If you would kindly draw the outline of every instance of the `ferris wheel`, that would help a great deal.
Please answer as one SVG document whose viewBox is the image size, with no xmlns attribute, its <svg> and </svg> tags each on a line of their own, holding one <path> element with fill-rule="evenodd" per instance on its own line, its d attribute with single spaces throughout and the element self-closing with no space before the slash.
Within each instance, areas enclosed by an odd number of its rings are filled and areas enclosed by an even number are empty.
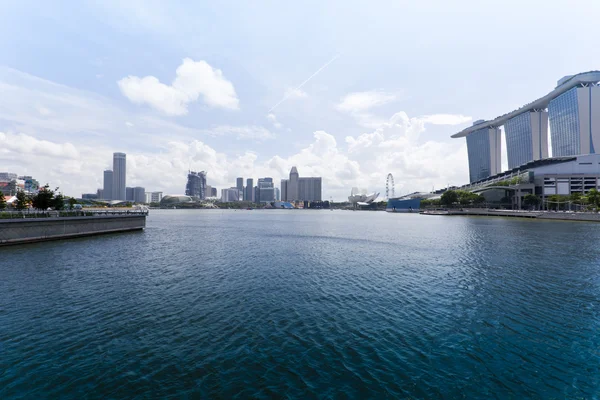
<svg viewBox="0 0 600 400">
<path fill-rule="evenodd" d="M 395 198 L 395 187 L 393 175 L 389 172 L 386 179 L 386 198 Z M 390 196 L 390 187 L 391 189 L 391 197 Z"/>
</svg>

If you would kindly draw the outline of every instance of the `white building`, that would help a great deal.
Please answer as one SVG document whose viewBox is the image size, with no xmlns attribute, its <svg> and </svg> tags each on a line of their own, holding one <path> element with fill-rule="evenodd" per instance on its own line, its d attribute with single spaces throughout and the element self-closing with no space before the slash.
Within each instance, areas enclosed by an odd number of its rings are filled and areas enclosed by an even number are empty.
<svg viewBox="0 0 600 400">
<path fill-rule="evenodd" d="M 161 201 L 163 196 L 163 192 L 155 191 L 157 192 L 145 192 L 145 197 L 146 203 L 158 203 Z"/>
</svg>

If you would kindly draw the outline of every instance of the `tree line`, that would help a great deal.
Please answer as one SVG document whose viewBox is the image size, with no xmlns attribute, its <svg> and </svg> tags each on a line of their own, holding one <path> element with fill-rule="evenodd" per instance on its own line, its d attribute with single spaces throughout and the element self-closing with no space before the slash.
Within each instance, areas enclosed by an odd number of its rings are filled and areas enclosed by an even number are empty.
<svg viewBox="0 0 600 400">
<path fill-rule="evenodd" d="M 61 210 L 65 209 L 67 203 L 71 209 L 78 202 L 73 198 L 69 198 L 67 202 L 64 196 L 58 192 L 59 188 L 58 187 L 52 190 L 47 183 L 44 187 L 40 188 L 38 192 L 34 195 L 29 195 L 20 189 L 17 193 L 14 208 L 20 211 L 33 207 L 38 210 L 46 210 L 50 209 L 57 210 Z M 3 210 L 7 208 L 7 204 L 3 193 L 0 190 L 0 210 Z"/>
</svg>

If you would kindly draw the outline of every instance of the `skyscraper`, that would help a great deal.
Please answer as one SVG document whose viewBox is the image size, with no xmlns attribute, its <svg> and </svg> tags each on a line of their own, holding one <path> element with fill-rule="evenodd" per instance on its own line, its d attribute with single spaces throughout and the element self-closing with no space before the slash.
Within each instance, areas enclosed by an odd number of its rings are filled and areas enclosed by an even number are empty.
<svg viewBox="0 0 600 400">
<path fill-rule="evenodd" d="M 126 200 L 126 154 L 124 153 L 117 152 L 113 154 L 113 181 L 112 194 L 113 192 L 112 200 Z"/>
<path fill-rule="evenodd" d="M 530 161 L 548 158 L 548 112 L 544 110 L 531 110 L 518 115 L 508 120 L 504 125 L 504 129 L 507 149 L 508 167 L 510 169 L 520 166 Z"/>
<path fill-rule="evenodd" d="M 236 186 L 242 198 L 243 200 L 244 194 L 243 177 L 238 177 L 236 182 Z"/>
<path fill-rule="evenodd" d="M 197 172 L 189 171 L 187 181 L 185 194 L 188 196 L 196 197 L 203 200 L 207 197 L 206 192 L 206 177 L 207 173 L 204 171 Z"/>
<path fill-rule="evenodd" d="M 269 203 L 275 201 L 275 191 L 273 183 L 273 179 L 269 177 L 265 178 L 259 178 L 257 185 L 257 190 L 258 196 L 257 194 L 256 202 L 265 203 Z"/>
<path fill-rule="evenodd" d="M 245 201 L 253 202 L 255 201 L 253 179 L 249 177 L 246 181 L 245 195 L 244 198 Z"/>
<path fill-rule="evenodd" d="M 126 193 L 125 200 L 128 201 L 133 202 L 134 200 L 134 188 L 132 187 L 126 187 Z"/>
<path fill-rule="evenodd" d="M 143 187 L 134 187 L 133 190 L 133 201 L 136 203 L 144 203 L 146 202 L 145 193 L 145 188 Z"/>
<path fill-rule="evenodd" d="M 113 171 L 111 170 L 105 170 L 104 172 L 103 181 L 103 185 L 102 198 L 105 200 L 112 200 L 113 188 Z"/>
<path fill-rule="evenodd" d="M 476 121 L 473 125 L 453 135 L 452 138 L 467 138 L 470 180 L 474 182 L 501 172 L 500 165 L 500 151 L 499 128 L 504 126 L 507 147 L 508 167 L 512 169 L 532 161 L 548 158 L 548 129 L 551 135 L 553 157 L 593 154 L 600 148 L 600 71 L 589 71 L 563 77 L 557 82 L 557 86 L 547 94 L 519 108 L 488 121 Z"/>
<path fill-rule="evenodd" d="M 553 156 L 565 156 L 596 153 L 596 149 L 600 153 L 600 87 L 594 84 L 589 84 L 572 88 L 551 100 L 548 105 L 548 114 L 549 114 Z"/>
<path fill-rule="evenodd" d="M 500 129 L 495 127 L 483 126 L 466 137 L 469 163 L 469 168 L 470 182 L 474 182 L 483 179 L 501 172 L 501 159 L 500 152 L 501 148 L 500 133 Z M 480 125 L 485 121 L 475 121 L 473 125 Z"/>
<path fill-rule="evenodd" d="M 294 165 L 290 172 L 290 177 L 288 180 L 284 179 L 281 180 L 281 201 L 322 201 L 322 177 L 300 177 L 296 167 Z"/>
</svg>

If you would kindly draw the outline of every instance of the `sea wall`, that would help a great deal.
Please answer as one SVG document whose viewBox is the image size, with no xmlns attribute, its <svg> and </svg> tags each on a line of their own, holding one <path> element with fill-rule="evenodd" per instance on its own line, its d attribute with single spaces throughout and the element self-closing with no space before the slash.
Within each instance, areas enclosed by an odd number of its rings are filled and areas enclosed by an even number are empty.
<svg viewBox="0 0 600 400">
<path fill-rule="evenodd" d="M 6 245 L 47 241 L 111 233 L 141 230 L 145 228 L 146 216 L 142 214 L 135 215 L 100 215 L 81 217 L 59 217 L 28 219 L 0 219 L 0 246 Z"/>
<path fill-rule="evenodd" d="M 449 215 L 454 216 L 458 215 L 471 216 L 486 216 L 509 217 L 524 218 L 547 219 L 556 220 L 577 221 L 600 222 L 600 213 L 582 212 L 563 212 L 541 211 L 529 211 L 478 209 L 462 209 L 458 210 L 452 209 L 450 210 L 428 210 L 420 212 L 423 215 Z"/>
</svg>

